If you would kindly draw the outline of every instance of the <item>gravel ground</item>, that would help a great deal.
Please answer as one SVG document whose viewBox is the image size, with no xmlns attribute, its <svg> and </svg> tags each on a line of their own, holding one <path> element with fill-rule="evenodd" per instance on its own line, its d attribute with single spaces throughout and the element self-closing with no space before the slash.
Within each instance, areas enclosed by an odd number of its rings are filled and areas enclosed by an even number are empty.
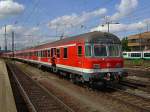
<svg viewBox="0 0 150 112">
<path fill-rule="evenodd" d="M 25 71 L 29 73 L 30 73 L 31 76 L 40 83 L 51 92 L 54 94 L 65 103 L 77 112 L 139 112 L 139 110 L 137 110 L 131 106 L 129 104 L 128 106 L 124 104 L 117 100 L 115 100 L 111 98 L 104 94 L 104 92 L 96 92 L 87 88 L 82 87 L 75 85 L 68 81 L 63 79 L 61 79 L 54 75 L 50 73 L 46 72 L 44 72 L 38 69 L 21 63 L 17 62 L 17 65 Z"/>
</svg>

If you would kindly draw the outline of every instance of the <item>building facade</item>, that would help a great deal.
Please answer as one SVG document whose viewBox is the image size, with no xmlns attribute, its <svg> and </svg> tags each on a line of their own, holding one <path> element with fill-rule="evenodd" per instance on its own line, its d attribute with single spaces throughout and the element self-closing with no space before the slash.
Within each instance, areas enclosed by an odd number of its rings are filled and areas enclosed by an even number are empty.
<svg viewBox="0 0 150 112">
<path fill-rule="evenodd" d="M 137 34 L 128 36 L 128 45 L 131 49 L 131 51 L 137 51 L 150 50 L 150 32 L 145 32 L 143 33 Z"/>
</svg>

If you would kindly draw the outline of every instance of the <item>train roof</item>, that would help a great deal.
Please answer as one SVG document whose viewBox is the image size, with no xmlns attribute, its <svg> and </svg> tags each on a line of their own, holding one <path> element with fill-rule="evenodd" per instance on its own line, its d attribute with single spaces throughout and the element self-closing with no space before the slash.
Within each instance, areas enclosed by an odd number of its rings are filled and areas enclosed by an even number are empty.
<svg viewBox="0 0 150 112">
<path fill-rule="evenodd" d="M 95 31 L 96 32 L 91 32 L 83 34 L 81 34 L 79 35 L 66 38 L 63 39 L 56 42 L 57 43 L 62 43 L 70 41 L 79 41 L 77 42 L 84 40 L 84 41 L 89 43 L 91 42 L 94 43 L 92 42 L 96 43 L 98 42 L 105 43 L 109 43 L 107 42 L 111 43 L 110 42 L 116 43 L 120 43 L 120 41 L 118 37 L 110 33 L 105 32 L 101 32 Z"/>
<path fill-rule="evenodd" d="M 41 45 L 34 47 L 36 49 L 47 48 L 52 46 L 56 46 L 69 43 L 70 42 L 80 42 L 84 41 L 86 43 L 104 43 L 102 44 L 107 43 L 108 45 L 108 43 L 112 44 L 111 43 L 115 44 L 119 44 L 121 43 L 119 38 L 116 36 L 110 33 L 105 32 L 101 32 L 95 31 L 96 32 L 91 32 L 83 34 L 82 34 L 75 36 L 65 38 L 61 40 L 59 40 L 52 42 Z"/>
<path fill-rule="evenodd" d="M 97 31 L 93 31 L 95 32 L 91 32 L 83 34 L 82 34 L 75 36 L 70 37 L 62 39 L 62 40 L 57 41 L 58 43 L 62 43 L 70 41 L 79 41 L 84 40 L 86 42 L 95 42 L 95 43 L 100 41 L 101 42 L 110 42 L 110 41 L 114 43 L 120 43 L 120 41 L 118 37 L 110 33 Z"/>
<path fill-rule="evenodd" d="M 21 50 L 19 51 L 22 52 L 26 52 L 34 50 L 37 51 L 35 50 L 43 49 L 51 47 L 53 47 L 61 45 L 67 44 L 71 42 L 80 42 L 84 41 L 86 43 L 96 43 L 109 44 L 107 43 L 111 44 L 111 43 L 115 44 L 119 44 L 121 43 L 119 38 L 116 36 L 110 33 L 106 32 L 94 31 L 95 32 L 91 32 L 82 34 L 75 36 L 69 37 L 59 40 L 52 42 L 51 42 L 44 44 L 29 48 Z M 17 52 L 19 52 L 18 50 Z"/>
</svg>

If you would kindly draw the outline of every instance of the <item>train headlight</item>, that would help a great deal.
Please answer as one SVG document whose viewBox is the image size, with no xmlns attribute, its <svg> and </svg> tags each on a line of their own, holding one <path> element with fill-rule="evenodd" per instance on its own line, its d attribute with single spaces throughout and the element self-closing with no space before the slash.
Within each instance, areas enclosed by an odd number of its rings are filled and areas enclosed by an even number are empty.
<svg viewBox="0 0 150 112">
<path fill-rule="evenodd" d="M 93 64 L 93 68 L 96 69 L 100 69 L 100 65 L 98 64 Z"/>
</svg>

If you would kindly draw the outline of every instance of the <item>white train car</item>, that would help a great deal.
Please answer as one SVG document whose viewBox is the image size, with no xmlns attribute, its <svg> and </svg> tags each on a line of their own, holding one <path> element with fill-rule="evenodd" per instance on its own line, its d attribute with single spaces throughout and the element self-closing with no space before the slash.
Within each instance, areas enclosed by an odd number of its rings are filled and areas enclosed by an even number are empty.
<svg viewBox="0 0 150 112">
<path fill-rule="evenodd" d="M 150 60 L 150 51 L 143 51 L 143 59 L 148 60 Z"/>
<path fill-rule="evenodd" d="M 123 58 L 128 59 L 142 59 L 143 57 L 143 53 L 139 51 L 134 51 L 130 52 L 123 52 Z"/>
</svg>

